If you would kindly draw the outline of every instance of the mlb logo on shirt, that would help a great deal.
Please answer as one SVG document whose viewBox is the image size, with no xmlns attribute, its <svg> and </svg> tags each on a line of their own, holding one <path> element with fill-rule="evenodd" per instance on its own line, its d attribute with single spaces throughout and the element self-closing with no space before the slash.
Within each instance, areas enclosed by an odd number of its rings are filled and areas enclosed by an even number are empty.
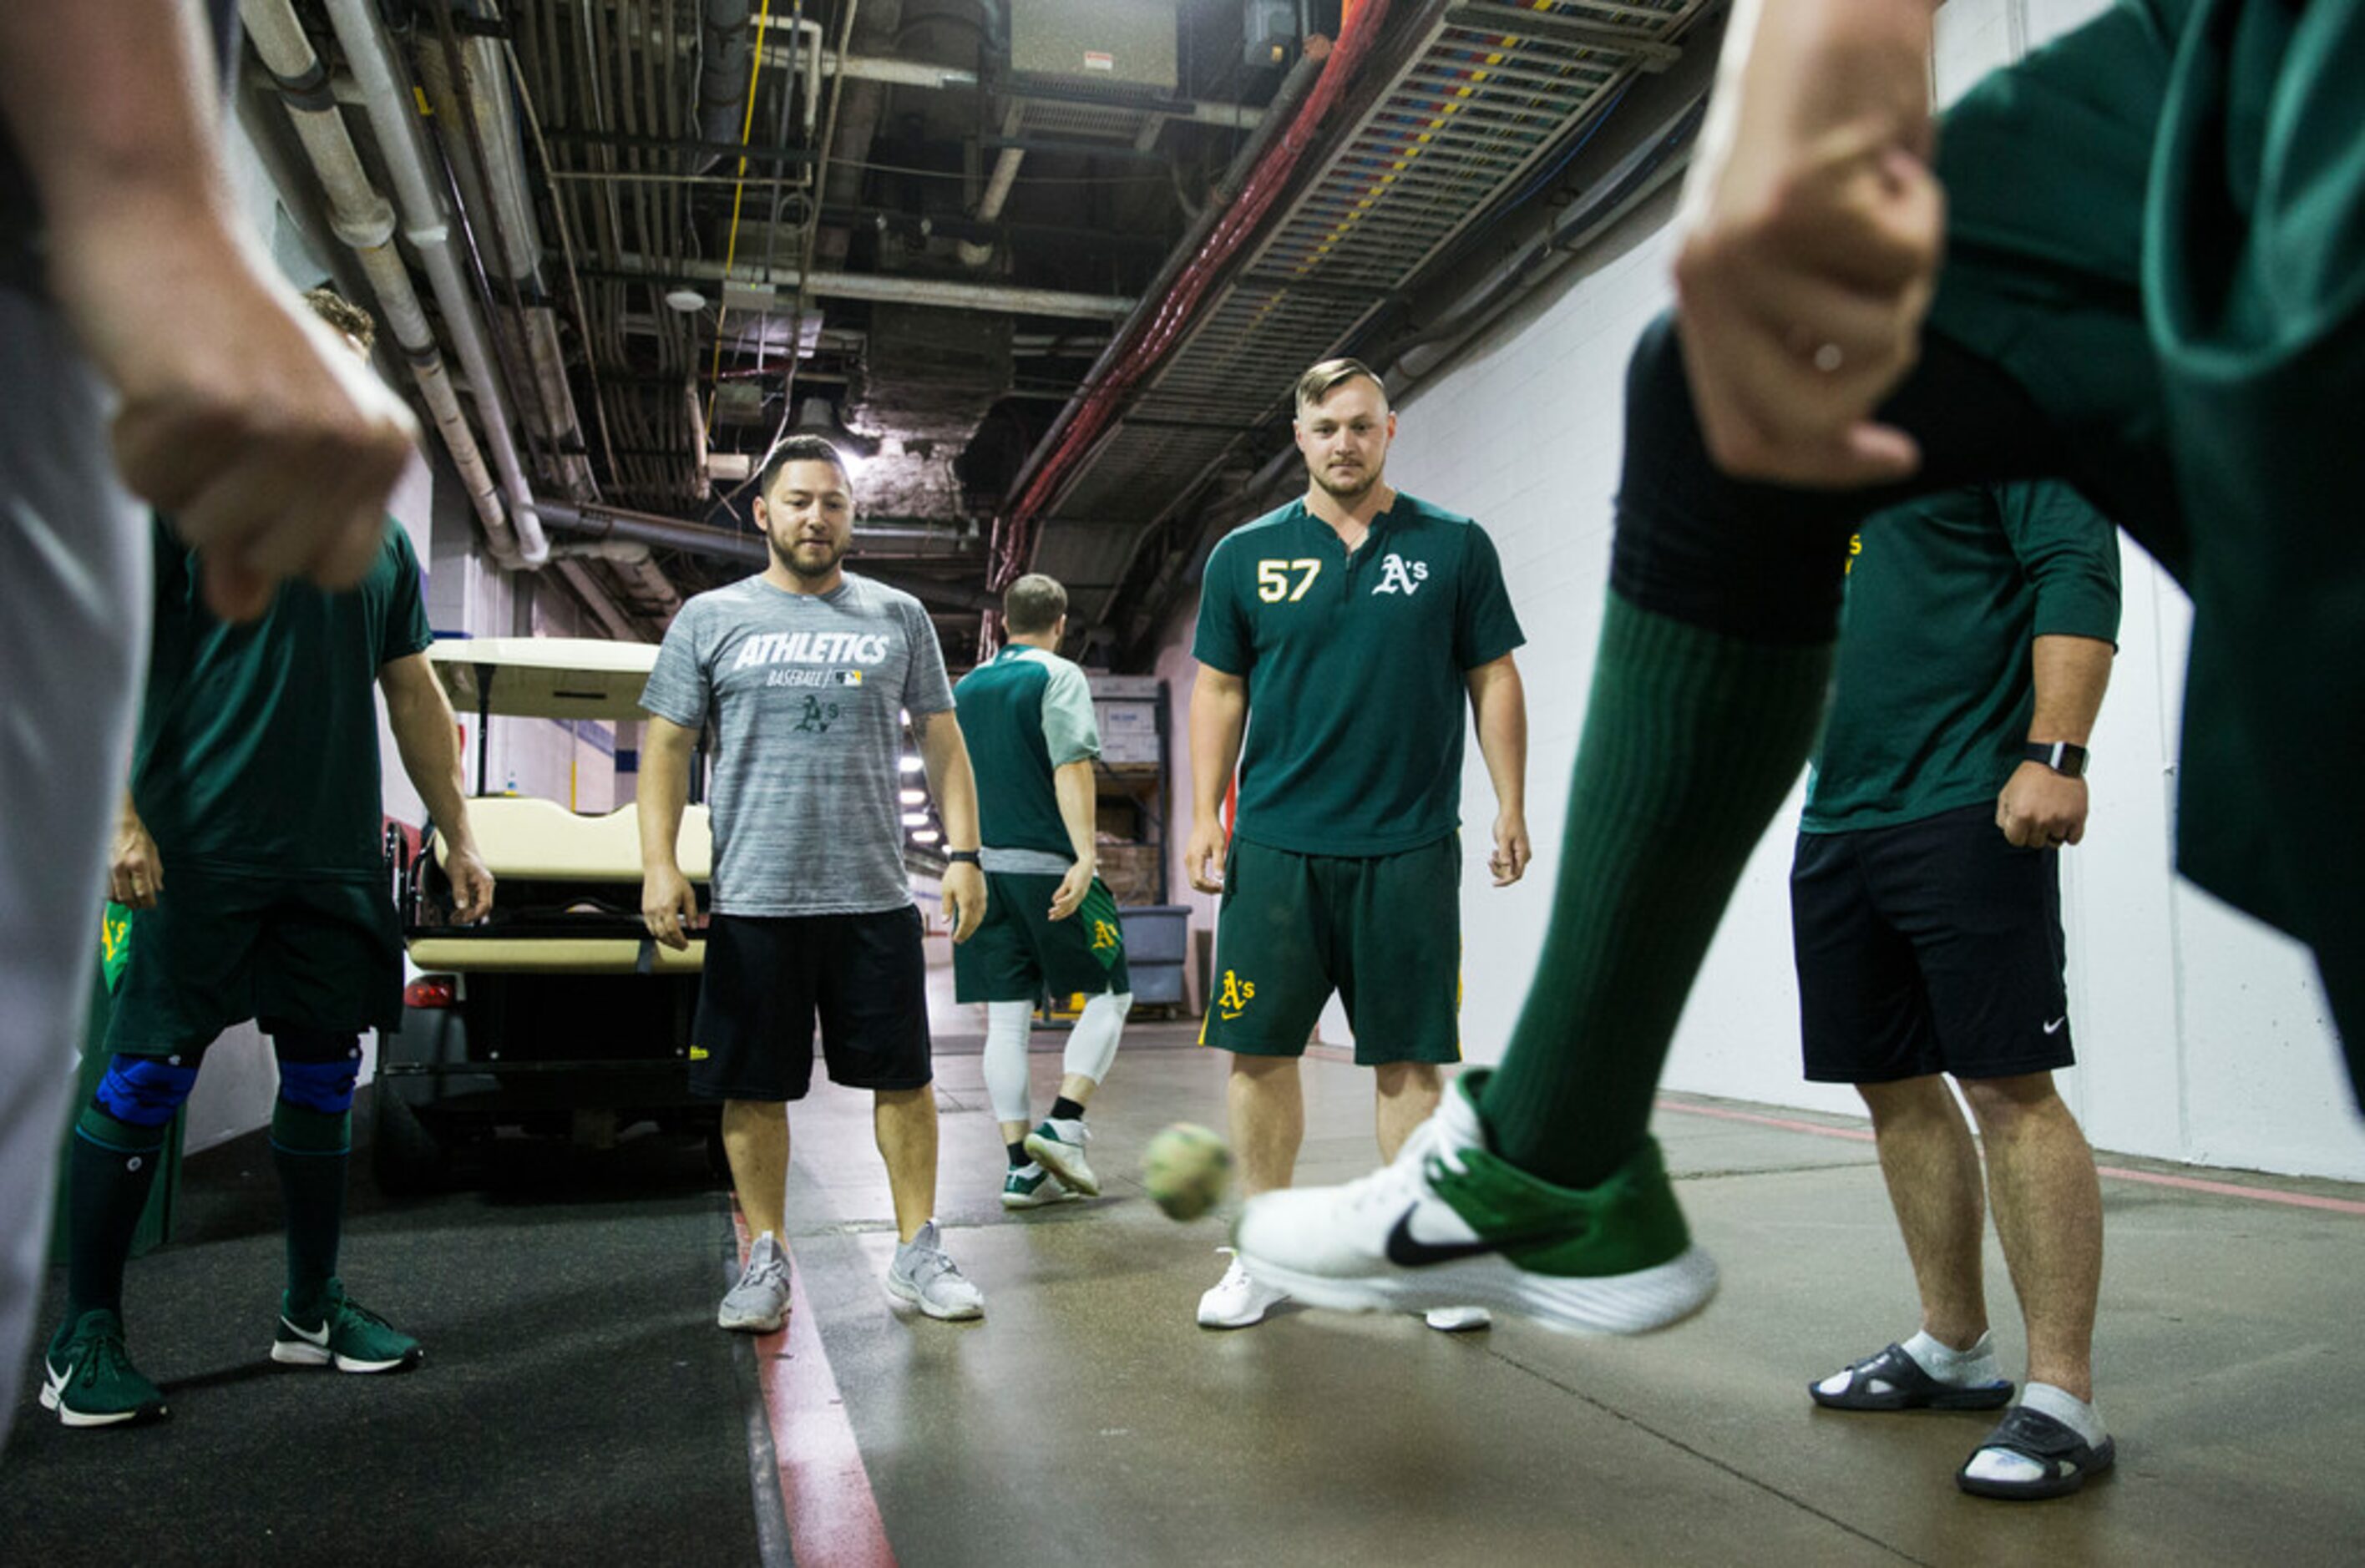
<svg viewBox="0 0 2365 1568">
<path fill-rule="evenodd" d="M 863 672 L 859 669 L 849 669 L 834 672 L 833 683 L 840 686 L 856 687 L 863 684 Z"/>
</svg>

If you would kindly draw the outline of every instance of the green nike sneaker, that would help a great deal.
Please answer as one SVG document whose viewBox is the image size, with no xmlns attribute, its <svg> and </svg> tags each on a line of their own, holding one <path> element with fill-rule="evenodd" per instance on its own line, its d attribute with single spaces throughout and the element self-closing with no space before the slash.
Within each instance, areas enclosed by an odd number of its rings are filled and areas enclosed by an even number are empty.
<svg viewBox="0 0 2365 1568">
<path fill-rule="evenodd" d="M 148 1422 L 169 1415 L 163 1392 L 132 1366 L 127 1355 L 123 1326 L 115 1311 L 93 1309 L 60 1327 L 50 1340 L 44 1361 L 45 1378 L 39 1400 L 43 1408 L 55 1411 L 64 1427 L 93 1427 Z"/>
<path fill-rule="evenodd" d="M 296 1366 L 333 1366 L 339 1371 L 354 1374 L 409 1371 L 423 1361 L 423 1350 L 417 1340 L 395 1329 L 380 1316 L 347 1298 L 340 1281 L 331 1280 L 321 1307 L 309 1314 L 297 1314 L 285 1294 L 271 1356 L 275 1362 Z"/>
<path fill-rule="evenodd" d="M 1027 1166 L 1008 1170 L 1001 1202 L 1005 1209 L 1021 1210 L 1082 1199 L 1083 1194 L 1063 1185 L 1058 1177 L 1038 1163 L 1031 1162 Z"/>
<path fill-rule="evenodd" d="M 1560 1188 L 1526 1174 L 1488 1150 L 1474 1097 L 1485 1073 L 1465 1073 L 1390 1165 L 1344 1187 L 1277 1191 L 1250 1199 L 1234 1229 L 1239 1258 L 1254 1278 L 1312 1305 L 1355 1311 L 1413 1311 L 1474 1305 L 1522 1315 L 1564 1332 L 1639 1333 L 1676 1322 L 1702 1306 L 1716 1288 L 1716 1266 L 1692 1243 L 1655 1143 L 1648 1139 L 1620 1170 L 1588 1191 Z"/>
</svg>

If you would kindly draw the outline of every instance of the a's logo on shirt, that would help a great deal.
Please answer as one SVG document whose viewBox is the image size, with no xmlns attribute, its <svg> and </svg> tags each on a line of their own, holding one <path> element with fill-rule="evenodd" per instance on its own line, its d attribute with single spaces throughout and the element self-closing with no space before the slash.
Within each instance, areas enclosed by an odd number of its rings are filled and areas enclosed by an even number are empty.
<svg viewBox="0 0 2365 1568">
<path fill-rule="evenodd" d="M 799 722 L 791 728 L 797 733 L 825 734 L 832 723 L 841 716 L 841 706 L 835 702 L 824 703 L 814 697 L 809 695 L 803 699 L 802 710 Z"/>
<path fill-rule="evenodd" d="M 1381 579 L 1373 590 L 1374 594 L 1402 593 L 1409 598 L 1429 577 L 1429 565 L 1421 562 L 1407 563 L 1398 554 L 1390 553 L 1383 559 Z"/>
<path fill-rule="evenodd" d="M 711 1053 L 706 1047 L 694 1045 L 689 1048 L 689 1059 L 694 1062 L 710 1059 Z"/>
<path fill-rule="evenodd" d="M 1253 982 L 1239 980 L 1233 970 L 1227 969 L 1224 973 L 1222 989 L 1217 999 L 1217 1009 L 1221 1017 L 1227 1022 L 1239 1017 L 1256 992 Z"/>
<path fill-rule="evenodd" d="M 1106 920 L 1095 919 L 1093 925 L 1092 950 L 1097 953 L 1114 949 L 1119 942 L 1119 933 L 1116 925 Z"/>
</svg>

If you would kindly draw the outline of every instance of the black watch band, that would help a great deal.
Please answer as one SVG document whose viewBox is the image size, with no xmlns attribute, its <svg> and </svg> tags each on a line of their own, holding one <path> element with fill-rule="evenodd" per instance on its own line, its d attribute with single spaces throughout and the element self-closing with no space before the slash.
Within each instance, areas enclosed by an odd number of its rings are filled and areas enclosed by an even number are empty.
<svg viewBox="0 0 2365 1568">
<path fill-rule="evenodd" d="M 2073 743 L 2056 742 L 2052 743 L 2027 743 L 2024 746 L 2025 759 L 2042 764 L 2068 778 L 2082 778 L 2087 770 L 2090 754 L 2087 747 Z"/>
<path fill-rule="evenodd" d="M 947 851 L 946 857 L 948 863 L 960 863 L 981 866 L 981 857 L 980 850 L 970 849 L 958 849 Z"/>
</svg>

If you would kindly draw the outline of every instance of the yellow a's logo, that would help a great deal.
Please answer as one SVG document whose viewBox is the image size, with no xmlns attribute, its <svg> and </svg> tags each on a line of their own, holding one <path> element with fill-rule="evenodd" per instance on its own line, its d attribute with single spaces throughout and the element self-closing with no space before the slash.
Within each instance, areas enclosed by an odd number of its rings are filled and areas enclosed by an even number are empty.
<svg viewBox="0 0 2365 1568">
<path fill-rule="evenodd" d="M 1256 992 L 1253 982 L 1239 980 L 1233 970 L 1227 969 L 1223 978 L 1223 987 L 1217 1001 L 1218 1013 L 1227 1021 L 1239 1017 Z"/>
<path fill-rule="evenodd" d="M 1116 946 L 1118 940 L 1117 927 L 1108 921 L 1096 919 L 1093 924 L 1093 931 L 1091 946 L 1094 952 L 1107 951 Z"/>
</svg>

